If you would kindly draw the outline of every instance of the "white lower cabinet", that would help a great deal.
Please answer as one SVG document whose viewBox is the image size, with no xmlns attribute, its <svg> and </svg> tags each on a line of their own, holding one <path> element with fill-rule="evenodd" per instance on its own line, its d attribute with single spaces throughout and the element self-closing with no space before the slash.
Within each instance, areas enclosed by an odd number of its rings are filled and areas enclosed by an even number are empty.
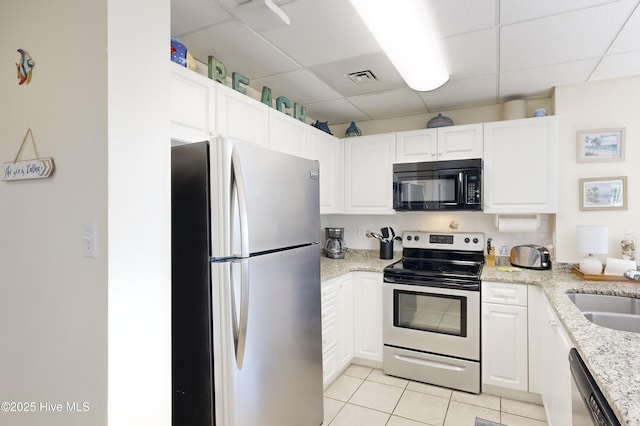
<svg viewBox="0 0 640 426">
<path fill-rule="evenodd" d="M 360 360 L 369 361 L 372 366 L 382 366 L 383 339 L 382 335 L 383 323 L 382 289 L 383 279 L 383 274 L 374 272 L 354 272 L 354 357 Z"/>
<path fill-rule="evenodd" d="M 528 391 L 528 344 L 527 321 L 527 285 L 519 284 L 482 282 L 482 383 L 523 391 Z"/>
<path fill-rule="evenodd" d="M 571 376 L 568 359 L 568 353 L 572 346 L 571 341 L 550 304 L 539 287 L 531 285 L 529 289 L 530 357 L 530 375 L 531 379 L 530 392 L 541 393 L 549 424 L 553 426 L 572 425 Z"/>
<path fill-rule="evenodd" d="M 349 365 L 353 357 L 353 289 L 352 272 L 324 282 L 321 289 L 322 299 L 322 336 L 323 358 L 323 381 L 325 388 Z"/>
</svg>

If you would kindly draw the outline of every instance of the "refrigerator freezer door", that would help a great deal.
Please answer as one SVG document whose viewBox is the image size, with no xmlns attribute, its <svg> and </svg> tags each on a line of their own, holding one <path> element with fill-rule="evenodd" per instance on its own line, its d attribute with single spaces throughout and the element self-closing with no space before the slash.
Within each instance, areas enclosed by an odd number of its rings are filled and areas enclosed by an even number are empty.
<svg viewBox="0 0 640 426">
<path fill-rule="evenodd" d="M 319 263 L 320 249 L 318 244 L 290 250 L 275 252 L 245 260 L 223 263 L 212 263 L 213 291 L 213 307 L 222 317 L 218 327 L 214 328 L 214 345 L 222 352 L 215 363 L 216 393 L 216 407 L 225 407 L 216 410 L 217 424 L 239 426 L 280 426 L 284 425 L 319 426 L 323 420 L 322 358 Z M 241 367 L 238 367 L 234 325 L 242 322 L 238 314 L 243 303 L 247 303 L 246 332 Z M 242 263 L 248 263 L 248 285 L 242 283 Z"/>
<path fill-rule="evenodd" d="M 210 146 L 211 164 L 211 211 L 219 213 L 212 218 L 212 235 L 217 237 L 212 240 L 212 256 L 216 258 L 235 257 L 247 257 L 247 252 L 253 255 L 272 250 L 318 242 L 320 230 L 319 209 L 319 177 L 318 162 L 267 150 L 251 144 L 220 138 L 212 141 Z"/>
</svg>

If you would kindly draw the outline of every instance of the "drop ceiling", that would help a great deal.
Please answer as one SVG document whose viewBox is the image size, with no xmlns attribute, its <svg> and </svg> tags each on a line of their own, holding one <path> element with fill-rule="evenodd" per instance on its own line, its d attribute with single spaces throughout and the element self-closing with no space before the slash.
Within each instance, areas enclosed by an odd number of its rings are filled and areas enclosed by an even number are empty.
<svg viewBox="0 0 640 426">
<path fill-rule="evenodd" d="M 206 64 L 209 54 L 223 62 L 228 72 L 237 72 L 250 79 L 250 86 L 261 92 L 263 85 L 271 88 L 274 96 L 285 96 L 292 101 L 306 106 L 308 116 L 333 124 L 393 117 L 496 104 L 515 99 L 531 99 L 549 97 L 555 86 L 629 76 L 640 75 L 640 0 L 425 0 L 435 14 L 451 79 L 443 86 L 431 92 L 416 92 L 407 86 L 383 53 L 347 0 L 274 0 L 290 18 L 290 26 L 278 22 L 259 0 L 172 0 L 172 36 L 180 39 L 197 59 Z M 356 85 L 347 74 L 370 70 L 377 79 Z M 248 19 L 247 9 L 261 17 Z"/>
</svg>

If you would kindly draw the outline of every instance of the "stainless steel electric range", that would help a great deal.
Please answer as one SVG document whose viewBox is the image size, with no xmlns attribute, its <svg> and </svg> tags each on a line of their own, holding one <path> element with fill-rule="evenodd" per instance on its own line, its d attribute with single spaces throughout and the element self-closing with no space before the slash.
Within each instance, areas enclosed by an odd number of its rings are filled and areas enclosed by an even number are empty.
<svg viewBox="0 0 640 426">
<path fill-rule="evenodd" d="M 383 367 L 386 374 L 474 393 L 480 393 L 480 306 L 481 276 L 484 260 L 485 236 L 481 233 L 443 233 L 419 231 L 408 231 L 403 233 L 403 258 L 384 269 L 383 300 Z"/>
</svg>

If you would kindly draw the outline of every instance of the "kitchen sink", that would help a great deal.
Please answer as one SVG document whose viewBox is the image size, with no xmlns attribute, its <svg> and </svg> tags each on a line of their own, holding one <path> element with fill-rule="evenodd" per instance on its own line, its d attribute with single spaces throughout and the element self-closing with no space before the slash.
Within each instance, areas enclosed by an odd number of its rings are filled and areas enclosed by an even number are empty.
<svg viewBox="0 0 640 426">
<path fill-rule="evenodd" d="M 597 325 L 608 328 L 625 331 L 640 333 L 640 299 L 630 297 L 580 293 L 567 293 L 568 297 L 578 308 L 587 319 Z"/>
</svg>

